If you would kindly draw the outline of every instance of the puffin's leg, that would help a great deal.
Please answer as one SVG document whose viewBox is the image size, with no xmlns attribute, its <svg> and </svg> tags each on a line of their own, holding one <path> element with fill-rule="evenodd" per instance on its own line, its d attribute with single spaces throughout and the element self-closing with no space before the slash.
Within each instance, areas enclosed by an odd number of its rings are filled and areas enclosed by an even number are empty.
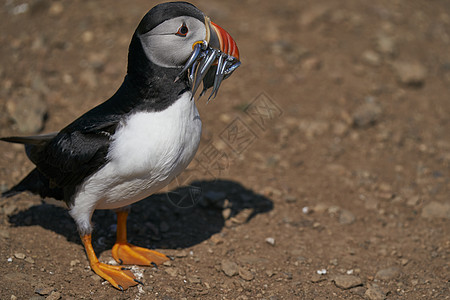
<svg viewBox="0 0 450 300">
<path fill-rule="evenodd" d="M 120 266 L 114 266 L 102 263 L 99 262 L 97 257 L 93 249 L 91 241 L 91 234 L 81 235 L 81 239 L 85 248 L 90 264 L 91 269 L 98 275 L 104 279 L 108 281 L 116 288 L 123 291 L 127 289 L 140 283 L 129 270 Z"/>
<path fill-rule="evenodd" d="M 91 237 L 92 229 L 91 218 L 95 208 L 91 205 L 86 205 L 86 203 L 93 202 L 88 198 L 78 197 L 79 202 L 78 205 L 73 205 L 69 212 L 75 221 L 90 264 L 91 269 L 102 278 L 108 281 L 116 288 L 123 291 L 124 290 L 131 286 L 137 285 L 139 283 L 130 271 L 120 266 L 114 266 L 102 263 L 100 263 L 96 255 L 92 246 Z"/>
<path fill-rule="evenodd" d="M 128 209 L 116 211 L 117 217 L 117 237 L 116 242 L 112 249 L 112 256 L 118 263 L 123 264 L 129 265 L 156 266 L 170 259 L 165 255 L 155 251 L 146 248 L 138 247 L 128 243 L 127 240 L 126 224 L 128 213 Z"/>
</svg>

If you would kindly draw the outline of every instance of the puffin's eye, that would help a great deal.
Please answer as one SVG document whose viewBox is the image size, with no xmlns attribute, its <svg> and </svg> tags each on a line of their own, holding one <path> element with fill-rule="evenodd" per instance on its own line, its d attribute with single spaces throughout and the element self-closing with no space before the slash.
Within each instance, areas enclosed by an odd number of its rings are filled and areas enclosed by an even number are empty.
<svg viewBox="0 0 450 300">
<path fill-rule="evenodd" d="M 184 22 L 181 27 L 178 30 L 176 34 L 177 36 L 186 37 L 186 35 L 187 35 L 189 31 L 188 28 Z"/>
</svg>

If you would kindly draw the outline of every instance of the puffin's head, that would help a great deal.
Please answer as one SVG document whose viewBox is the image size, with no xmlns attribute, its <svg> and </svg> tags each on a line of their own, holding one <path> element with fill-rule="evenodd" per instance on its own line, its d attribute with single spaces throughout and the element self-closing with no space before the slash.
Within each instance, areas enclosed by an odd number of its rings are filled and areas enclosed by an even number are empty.
<svg viewBox="0 0 450 300">
<path fill-rule="evenodd" d="M 176 68 L 180 70 L 179 75 L 173 80 L 177 81 L 187 73 L 195 95 L 199 85 L 203 79 L 203 92 L 210 87 L 214 87 L 210 97 L 215 96 L 223 79 L 227 77 L 240 65 L 239 56 L 239 51 L 235 42 L 226 31 L 214 23 L 192 4 L 185 2 L 170 2 L 156 5 L 142 19 L 135 33 L 141 44 L 147 58 L 152 63 L 165 68 Z"/>
</svg>

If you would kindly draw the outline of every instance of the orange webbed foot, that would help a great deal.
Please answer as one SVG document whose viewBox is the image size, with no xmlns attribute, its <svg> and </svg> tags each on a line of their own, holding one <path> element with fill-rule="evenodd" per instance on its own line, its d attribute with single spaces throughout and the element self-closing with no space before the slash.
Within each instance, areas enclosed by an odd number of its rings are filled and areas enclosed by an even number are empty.
<svg viewBox="0 0 450 300">
<path fill-rule="evenodd" d="M 116 288 L 122 291 L 127 289 L 132 286 L 134 286 L 140 283 L 134 276 L 131 271 L 121 266 L 115 266 L 97 262 L 90 265 L 92 270 L 98 275 L 112 284 Z"/>
<path fill-rule="evenodd" d="M 155 266 L 161 264 L 170 259 L 169 257 L 156 251 L 141 247 L 135 246 L 127 242 L 126 231 L 126 222 L 128 214 L 129 213 L 125 210 L 116 211 L 117 215 L 117 237 L 116 242 L 112 249 L 112 256 L 118 263 L 128 265 Z"/>
<path fill-rule="evenodd" d="M 154 266 L 160 265 L 171 258 L 163 254 L 156 251 L 141 247 L 135 246 L 126 242 L 118 242 L 113 246 L 112 251 L 112 256 L 118 263 L 128 265 Z"/>
<path fill-rule="evenodd" d="M 112 284 L 116 288 L 122 291 L 127 289 L 140 283 L 140 281 L 138 281 L 130 270 L 121 266 L 116 266 L 100 263 L 93 249 L 91 241 L 91 234 L 81 236 L 82 241 L 86 251 L 90 264 L 92 270 L 98 275 Z"/>
</svg>

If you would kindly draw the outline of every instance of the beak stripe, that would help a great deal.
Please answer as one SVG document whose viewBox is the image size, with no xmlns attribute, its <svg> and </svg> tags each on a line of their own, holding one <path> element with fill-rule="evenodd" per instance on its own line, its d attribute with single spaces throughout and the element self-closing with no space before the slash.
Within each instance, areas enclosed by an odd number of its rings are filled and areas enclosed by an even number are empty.
<svg viewBox="0 0 450 300">
<path fill-rule="evenodd" d="M 239 61 L 239 51 L 237 47 L 236 43 L 233 39 L 230 34 L 218 25 L 211 21 L 211 23 L 218 36 L 221 47 L 221 51 L 238 59 Z"/>
</svg>

